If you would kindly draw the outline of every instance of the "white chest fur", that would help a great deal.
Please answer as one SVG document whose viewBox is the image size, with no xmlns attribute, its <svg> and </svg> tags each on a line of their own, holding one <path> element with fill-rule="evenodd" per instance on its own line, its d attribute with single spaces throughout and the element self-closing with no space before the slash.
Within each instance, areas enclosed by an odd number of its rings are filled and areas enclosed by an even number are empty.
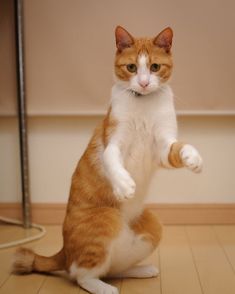
<svg viewBox="0 0 235 294">
<path fill-rule="evenodd" d="M 141 208 L 152 173 L 158 166 L 160 156 L 158 146 L 161 142 L 161 137 L 165 138 L 165 134 L 169 133 L 169 125 L 174 134 L 176 130 L 175 112 L 174 109 L 172 92 L 170 86 L 164 86 L 154 93 L 144 96 L 135 96 L 129 91 L 124 91 L 120 85 L 114 85 L 112 93 L 112 116 L 118 120 L 118 127 L 112 139 L 114 143 L 119 145 L 124 168 L 127 170 L 136 184 L 135 197 L 124 205 L 125 214 L 131 217 L 136 214 Z"/>
<path fill-rule="evenodd" d="M 112 98 L 112 115 L 118 120 L 119 124 L 117 134 L 121 143 L 120 145 L 125 168 L 129 171 L 133 178 L 138 182 L 149 177 L 153 169 L 157 167 L 158 158 L 157 149 L 157 135 L 163 133 L 165 126 L 167 127 L 168 121 L 174 112 L 173 101 L 173 95 L 169 86 L 164 86 L 156 92 L 145 96 L 134 96 L 131 92 L 127 91 L 123 92 L 120 87 L 120 86 L 116 85 L 113 87 Z"/>
</svg>

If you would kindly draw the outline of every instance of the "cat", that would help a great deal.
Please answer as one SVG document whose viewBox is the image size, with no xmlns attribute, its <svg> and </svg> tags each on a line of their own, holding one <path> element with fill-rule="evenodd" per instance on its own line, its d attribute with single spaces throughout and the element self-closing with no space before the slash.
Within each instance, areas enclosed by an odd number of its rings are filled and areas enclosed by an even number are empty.
<svg viewBox="0 0 235 294">
<path fill-rule="evenodd" d="M 172 45 L 173 33 L 172 29 L 168 27 L 153 38 L 134 38 L 124 27 L 118 26 L 115 32 L 117 49 L 115 59 L 114 68 L 116 80 L 112 90 L 110 107 L 101 125 L 97 127 L 73 175 L 66 216 L 64 221 L 63 230 L 64 245 L 60 252 L 50 257 L 45 257 L 38 255 L 29 249 L 21 248 L 16 251 L 13 267 L 14 273 L 47 272 L 62 270 L 66 270 L 71 278 L 76 280 L 79 285 L 90 293 L 102 294 L 118 294 L 118 289 L 100 280 L 103 277 L 124 277 L 145 278 L 157 276 L 159 272 L 157 268 L 151 265 L 141 266 L 137 264 L 152 253 L 159 243 L 162 233 L 162 226 L 154 213 L 144 207 L 144 201 L 149 183 L 154 171 L 161 167 L 172 168 L 186 167 L 195 172 L 200 172 L 202 168 L 202 159 L 198 152 L 193 146 L 177 141 L 177 124 L 174 106 L 173 92 L 167 82 L 171 76 L 173 65 L 171 49 Z"/>
</svg>

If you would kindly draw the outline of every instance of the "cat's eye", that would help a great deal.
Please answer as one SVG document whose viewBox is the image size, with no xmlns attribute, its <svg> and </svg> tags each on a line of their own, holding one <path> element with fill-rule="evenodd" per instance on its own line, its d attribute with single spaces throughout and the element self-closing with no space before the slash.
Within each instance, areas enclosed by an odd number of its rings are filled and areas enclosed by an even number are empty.
<svg viewBox="0 0 235 294">
<path fill-rule="evenodd" d="M 126 66 L 128 71 L 132 73 L 138 72 L 137 71 L 137 66 L 134 64 L 127 64 L 127 66 Z"/>
<path fill-rule="evenodd" d="M 156 72 L 160 70 L 160 64 L 154 63 L 153 63 L 150 68 L 150 69 L 152 72 Z"/>
</svg>

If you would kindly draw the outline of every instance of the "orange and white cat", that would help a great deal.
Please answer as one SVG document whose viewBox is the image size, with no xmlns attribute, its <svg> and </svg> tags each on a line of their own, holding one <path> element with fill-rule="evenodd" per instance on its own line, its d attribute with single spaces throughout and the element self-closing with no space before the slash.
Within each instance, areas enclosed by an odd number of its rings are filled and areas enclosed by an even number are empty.
<svg viewBox="0 0 235 294">
<path fill-rule="evenodd" d="M 116 32 L 115 84 L 112 89 L 110 107 L 101 125 L 95 130 L 94 134 L 73 175 L 69 200 L 63 228 L 64 245 L 60 252 L 50 257 L 44 257 L 36 254 L 29 249 L 21 248 L 16 252 L 13 271 L 17 273 L 42 272 L 48 272 L 60 270 L 66 270 L 71 278 L 75 279 L 80 286 L 91 293 L 102 294 L 116 294 L 119 290 L 99 279 L 103 277 L 130 277 L 143 278 L 154 277 L 158 275 L 158 269 L 153 266 L 138 266 L 137 264 L 153 252 L 161 238 L 162 231 L 160 223 L 154 214 L 143 206 L 147 188 L 153 172 L 160 167 L 186 167 L 195 172 L 200 172 L 202 168 L 202 160 L 198 152 L 193 146 L 177 142 L 177 124 L 172 91 L 167 82 L 172 72 L 172 60 L 171 49 L 173 33 L 171 28 L 167 28 L 153 38 L 135 38 L 123 28 L 118 25 Z"/>
</svg>

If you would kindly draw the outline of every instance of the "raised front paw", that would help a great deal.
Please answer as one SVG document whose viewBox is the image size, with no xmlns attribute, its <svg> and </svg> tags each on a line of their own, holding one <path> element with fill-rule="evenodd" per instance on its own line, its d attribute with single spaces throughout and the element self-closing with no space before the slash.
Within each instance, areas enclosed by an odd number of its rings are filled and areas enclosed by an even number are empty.
<svg viewBox="0 0 235 294">
<path fill-rule="evenodd" d="M 192 146 L 188 144 L 185 144 L 180 151 L 180 156 L 182 161 L 184 165 L 185 166 L 191 170 L 196 173 L 198 173 L 202 171 L 203 162 L 201 157 L 198 151 Z"/>
<path fill-rule="evenodd" d="M 131 177 L 127 171 L 123 170 L 116 173 L 115 177 L 112 182 L 113 186 L 113 192 L 116 197 L 119 201 L 122 201 L 128 199 L 133 198 L 135 192 L 136 186 L 136 185 L 134 181 Z"/>
</svg>

